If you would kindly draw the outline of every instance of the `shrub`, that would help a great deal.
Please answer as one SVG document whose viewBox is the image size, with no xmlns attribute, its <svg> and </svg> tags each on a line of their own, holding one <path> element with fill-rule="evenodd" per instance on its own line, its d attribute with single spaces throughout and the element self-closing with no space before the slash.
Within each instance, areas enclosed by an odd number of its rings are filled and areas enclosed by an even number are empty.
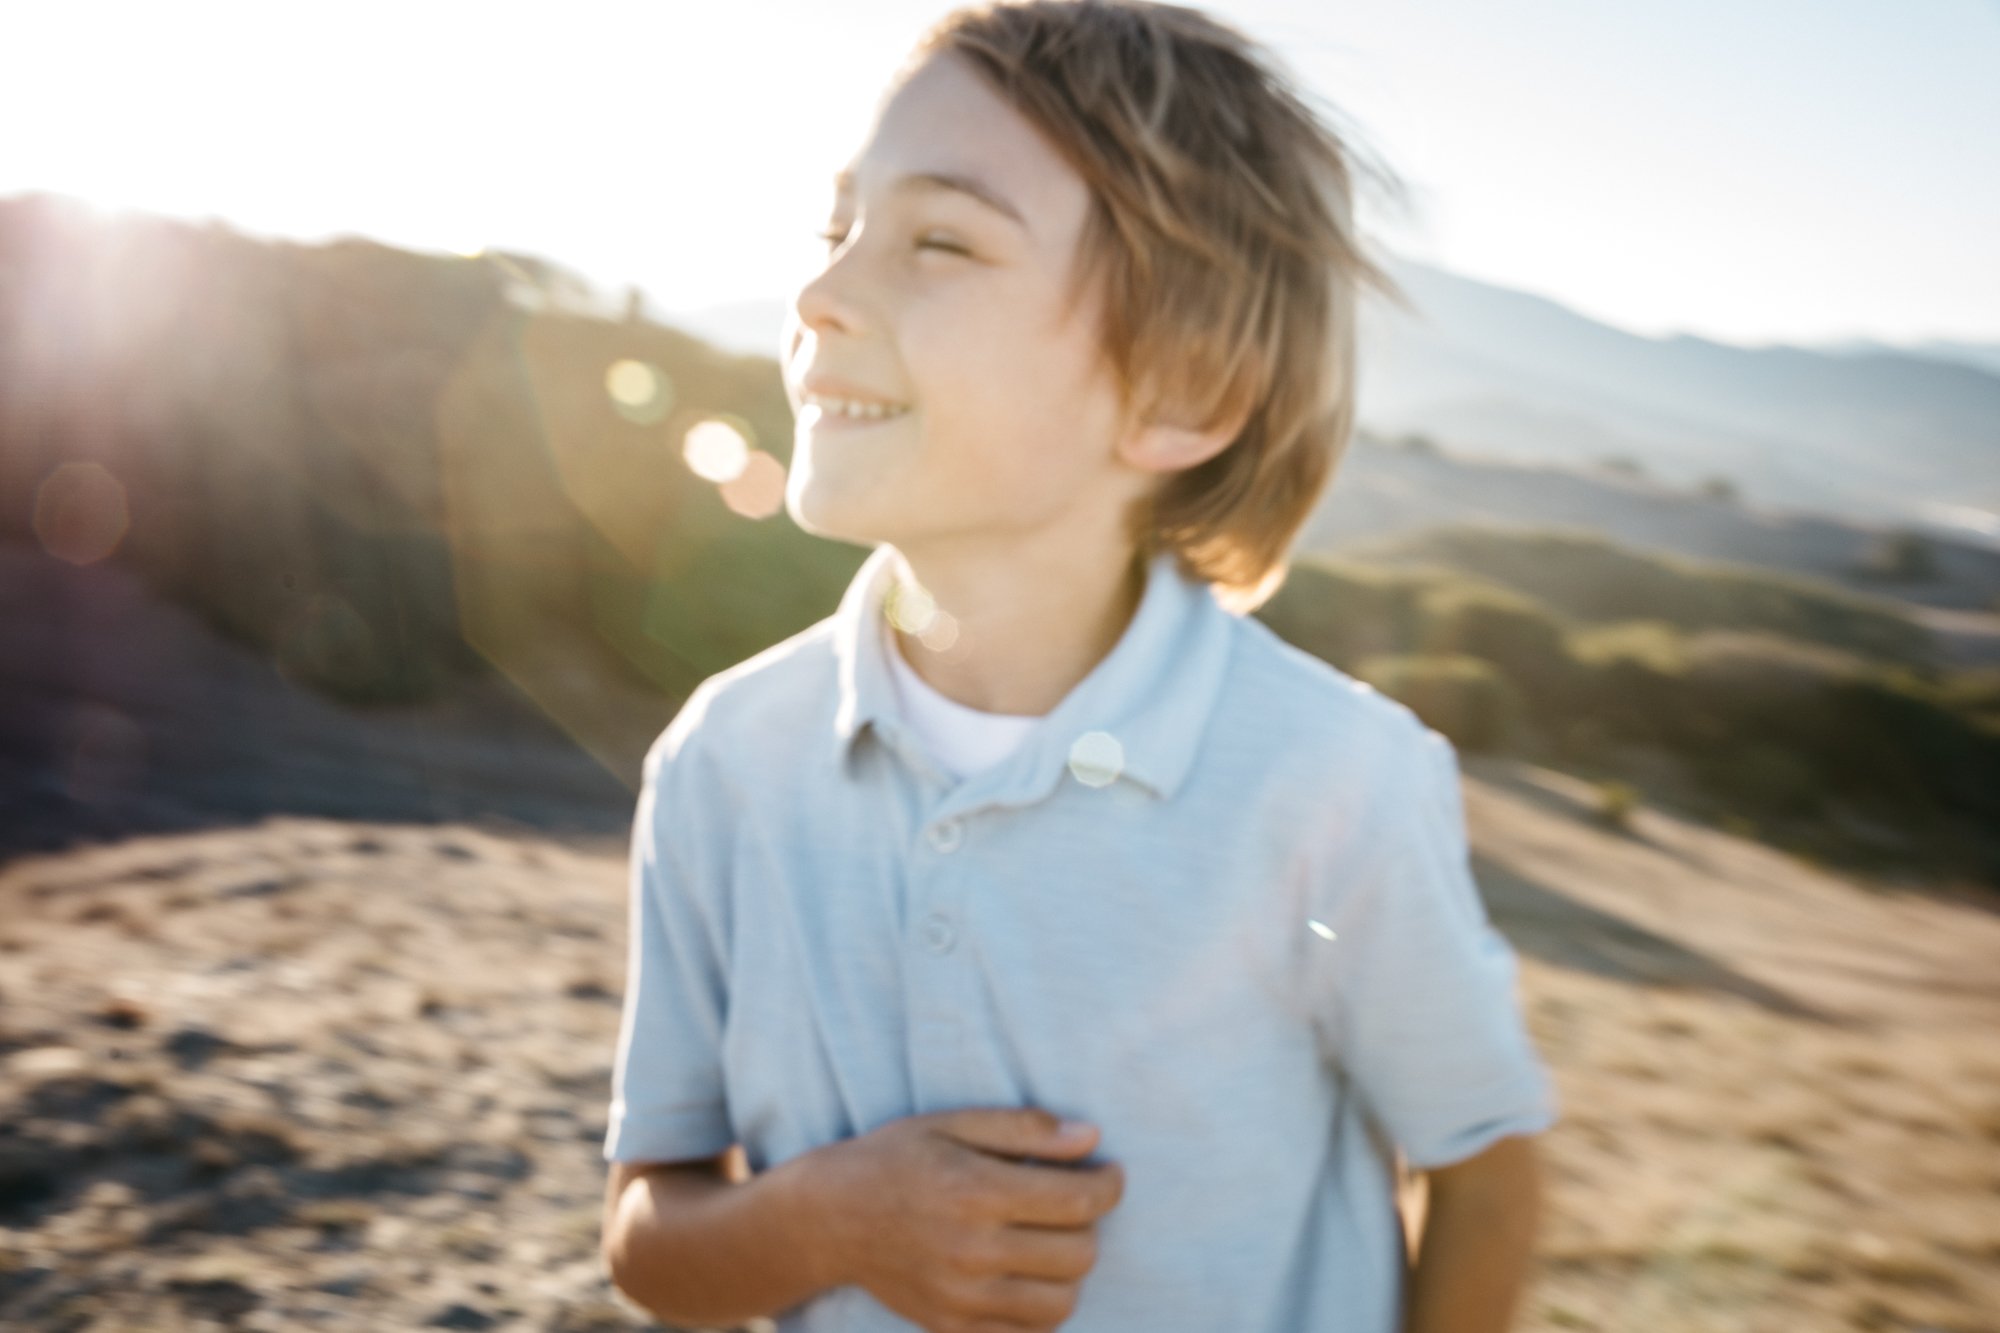
<svg viewBox="0 0 2000 1333">
<path fill-rule="evenodd" d="M 1291 644 L 1349 672 L 1368 656 L 1414 651 L 1420 638 L 1421 616 L 1417 602 L 1423 589 L 1440 576 L 1434 572 L 1403 572 L 1321 557 L 1296 561 L 1276 594 L 1253 614 Z"/>
<path fill-rule="evenodd" d="M 1598 801 L 1596 812 L 1598 819 L 1610 826 L 1621 830 L 1629 827 L 1632 814 L 1640 803 L 1638 790 L 1626 782 L 1614 779 L 1599 782 L 1597 789 Z"/>
<path fill-rule="evenodd" d="M 1861 577 L 1890 582 L 1930 582 L 1940 577 L 1940 565 L 1932 542 L 1918 531 L 1898 530 L 1882 534 L 1871 541 L 1859 560 L 1852 567 L 1852 572 Z"/>
<path fill-rule="evenodd" d="M 1766 746 L 1787 753 L 1811 771 L 1813 789 L 1904 809 L 1944 808 L 1991 820 L 1999 809 L 1994 794 L 2000 787 L 2000 736 L 1980 725 L 1976 715 L 1955 709 L 1951 694 L 1909 672 L 1885 668 L 1840 651 L 1762 635 L 1719 633 L 1696 636 L 1689 644 L 1690 706 L 1713 714 L 1732 747 Z M 1767 759 L 1751 770 L 1785 789 L 1789 782 Z M 1812 803 L 1803 793 L 1787 799 Z"/>
<path fill-rule="evenodd" d="M 1455 746 L 1468 751 L 1492 751 L 1512 744 L 1522 721 L 1522 703 L 1517 690 L 1486 661 L 1469 656 L 1385 654 L 1366 658 L 1354 674 L 1412 709 L 1422 721 L 1445 735 Z"/>
<path fill-rule="evenodd" d="M 1656 621 L 1634 621 L 1571 633 L 1568 644 L 1574 667 L 1567 690 L 1557 706 L 1569 721 L 1564 728 L 1570 746 L 1587 755 L 1616 740 L 1655 744 L 1678 750 L 1710 740 L 1724 732 L 1717 719 L 1706 713 L 1685 687 L 1686 649 L 1682 636 L 1669 625 Z M 1577 726 L 1582 719 L 1591 720 L 1591 728 Z"/>
<path fill-rule="evenodd" d="M 1435 655 L 1464 655 L 1484 659 L 1506 676 L 1537 708 L 1564 699 L 1572 685 L 1576 668 L 1566 641 L 1566 624 L 1538 601 L 1496 586 L 1461 579 L 1426 587 L 1419 596 L 1422 651 Z"/>
<path fill-rule="evenodd" d="M 1569 760 L 1589 762 L 1601 759 L 1612 740 L 1602 720 L 1593 716 L 1572 716 L 1561 722 L 1553 729 L 1560 755 Z"/>
<path fill-rule="evenodd" d="M 1963 713 L 2000 722 L 2000 667 L 1977 667 L 1952 672 L 1941 681 L 1938 688 L 1938 698 L 1946 705 Z"/>
<path fill-rule="evenodd" d="M 1571 658 L 1585 666 L 1600 667 L 1617 660 L 1634 661 L 1658 673 L 1676 675 L 1684 671 L 1686 664 L 1685 638 L 1674 626 L 1660 619 L 1635 619 L 1579 629 L 1570 633 L 1566 647 Z"/>
<path fill-rule="evenodd" d="M 1729 628 L 1761 631 L 1819 642 L 1883 661 L 1928 668 L 1937 656 L 1933 634 L 1894 603 L 1807 576 L 1714 562 L 1701 562 L 1624 546 L 1588 529 L 1530 529 L 1484 524 L 1439 526 L 1365 547 L 1369 559 L 1393 567 L 1446 567 L 1536 598 L 1555 612 L 1585 623 L 1622 620 L 1642 615 L 1691 631 Z"/>
<path fill-rule="evenodd" d="M 1686 644 L 1687 662 L 1685 676 L 1690 704 L 1719 721 L 1721 732 L 1706 739 L 1744 744 L 1760 741 L 1797 751 L 1823 746 L 1827 737 L 1841 726 L 1835 685 L 1857 676 L 1865 664 L 1849 653 L 1766 634 L 1734 631 L 1711 631 L 1692 636 Z"/>
<path fill-rule="evenodd" d="M 1739 812 L 1729 812 L 1722 815 L 1720 823 L 1724 831 L 1741 838 L 1755 838 L 1759 829 L 1755 821 Z"/>
<path fill-rule="evenodd" d="M 1826 794 L 1819 769 L 1794 752 L 1762 741 L 1708 754 L 1700 760 L 1699 773 L 1705 785 L 1717 795 L 1742 809 L 1765 815 L 1791 816 L 1818 814 L 1826 805 Z"/>
</svg>

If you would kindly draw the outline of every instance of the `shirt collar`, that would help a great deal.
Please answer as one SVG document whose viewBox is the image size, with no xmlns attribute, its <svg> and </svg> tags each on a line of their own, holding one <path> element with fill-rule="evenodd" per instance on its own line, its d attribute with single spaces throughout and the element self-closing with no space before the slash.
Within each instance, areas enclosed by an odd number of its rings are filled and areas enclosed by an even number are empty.
<svg viewBox="0 0 2000 1333">
<path fill-rule="evenodd" d="M 969 775 L 947 802 L 955 808 L 991 804 L 1026 804 L 1046 796 L 1065 775 L 1098 787 L 1119 778 L 1133 779 L 1162 799 L 1170 799 L 1184 782 L 1221 688 L 1233 639 L 1233 614 L 1216 601 L 1210 585 L 1183 572 L 1172 551 L 1159 551 L 1148 560 L 1146 585 L 1139 605 L 1117 644 L 1067 696 L 1024 737 L 1018 750 L 989 770 Z M 893 579 L 897 552 L 886 544 L 877 547 L 855 574 L 834 616 L 833 646 L 837 663 L 838 699 L 833 726 L 837 760 L 845 763 L 860 732 L 870 728 L 897 744 L 901 736 L 882 620 L 882 601 Z"/>
</svg>

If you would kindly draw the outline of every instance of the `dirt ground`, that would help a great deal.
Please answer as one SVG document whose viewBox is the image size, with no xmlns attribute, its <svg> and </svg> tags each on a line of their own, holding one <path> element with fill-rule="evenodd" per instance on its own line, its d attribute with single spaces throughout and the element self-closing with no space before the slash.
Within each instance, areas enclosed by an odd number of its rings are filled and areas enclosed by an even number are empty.
<svg viewBox="0 0 2000 1333">
<path fill-rule="evenodd" d="M 0 868 L 0 1326 L 25 1329 L 612 1329 L 650 1326 L 605 1280 L 597 1247 L 605 1168 L 600 1155 L 623 968 L 623 845 L 615 838 L 557 839 L 513 828 L 273 818 L 23 856 Z M 1530 1026 L 1556 1073 L 1565 1117 L 1544 1139 L 1552 1193 L 1524 1330 L 2000 1329 L 2000 912 L 1979 899 L 1847 880 L 1647 808 L 1625 834 L 1594 825 L 1584 784 L 1550 771 L 1475 758 L 1465 765 L 1476 869 L 1497 919 L 1520 951 Z"/>
</svg>

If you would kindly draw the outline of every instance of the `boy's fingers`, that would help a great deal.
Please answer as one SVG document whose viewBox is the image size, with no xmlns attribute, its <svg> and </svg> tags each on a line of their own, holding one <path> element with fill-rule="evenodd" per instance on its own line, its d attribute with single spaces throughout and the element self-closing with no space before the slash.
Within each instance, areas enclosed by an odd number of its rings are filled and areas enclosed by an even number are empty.
<svg viewBox="0 0 2000 1333">
<path fill-rule="evenodd" d="M 1053 1329 L 1070 1316 L 1076 1304 L 1077 1292 L 1074 1283 L 1011 1275 L 995 1279 L 987 1286 L 993 1316 L 976 1324 L 974 1328 L 1002 1330 Z"/>
<path fill-rule="evenodd" d="M 1066 1133 L 1063 1120 L 1049 1111 L 1032 1108 L 974 1108 L 936 1113 L 928 1117 L 937 1131 L 969 1146 L 1017 1157 L 1062 1158 L 1085 1155 L 1094 1146 L 1098 1135 L 1094 1126 L 1081 1125 Z"/>
<path fill-rule="evenodd" d="M 1069 1229 L 1088 1227 L 1118 1203 L 1123 1191 L 1123 1169 L 1114 1162 L 1083 1168 L 1025 1162 L 1021 1163 L 994 1163 L 994 1195 L 999 1199 L 1001 1212 L 1009 1222 L 1043 1227 Z"/>
<path fill-rule="evenodd" d="M 1010 1274 L 1054 1280 L 1075 1281 L 1086 1275 L 1097 1261 L 1097 1240 L 1092 1228 L 1060 1228 L 1016 1224 L 1002 1229 L 1003 1269 Z"/>
</svg>

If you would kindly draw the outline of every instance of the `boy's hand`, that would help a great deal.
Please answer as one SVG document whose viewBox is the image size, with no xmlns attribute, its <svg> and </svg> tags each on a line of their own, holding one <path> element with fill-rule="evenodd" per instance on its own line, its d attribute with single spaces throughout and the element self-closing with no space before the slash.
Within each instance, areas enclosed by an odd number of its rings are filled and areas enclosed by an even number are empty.
<svg viewBox="0 0 2000 1333">
<path fill-rule="evenodd" d="M 1099 1135 L 1087 1124 L 1073 1136 L 1059 1134 L 1059 1117 L 1038 1108 L 978 1108 L 909 1116 L 816 1150 L 831 1285 L 859 1284 L 892 1310 L 933 1333 L 976 1333 L 1055 1329 L 1073 1312 L 1081 1279 L 1096 1262 L 1095 1222 L 1121 1199 L 1124 1181 L 1119 1164 L 1066 1165 L 1089 1154 Z"/>
</svg>

